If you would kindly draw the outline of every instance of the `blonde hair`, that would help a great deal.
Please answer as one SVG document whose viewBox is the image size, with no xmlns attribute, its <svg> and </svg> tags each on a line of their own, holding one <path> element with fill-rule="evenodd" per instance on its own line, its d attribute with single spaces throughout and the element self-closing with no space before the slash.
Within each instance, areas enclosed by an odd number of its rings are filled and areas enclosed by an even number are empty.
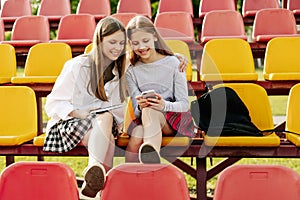
<svg viewBox="0 0 300 200">
<path fill-rule="evenodd" d="M 155 41 L 155 50 L 159 53 L 163 55 L 173 55 L 173 53 L 169 47 L 167 45 L 164 40 L 159 33 L 153 23 L 150 19 L 142 15 L 137 15 L 129 21 L 127 26 L 126 29 L 127 36 L 129 40 L 131 40 L 132 34 L 136 31 L 140 30 L 149 33 L 153 34 L 157 39 L 157 41 Z M 129 56 L 131 64 L 134 65 L 139 59 L 139 57 L 132 49 Z"/>
<path fill-rule="evenodd" d="M 91 51 L 88 55 L 91 59 L 90 60 L 91 70 L 90 77 L 91 75 L 90 83 L 91 89 L 94 95 L 98 98 L 104 101 L 108 100 L 104 89 L 104 85 L 106 81 L 104 75 L 104 69 L 112 70 L 116 66 L 118 71 L 119 79 L 120 96 L 122 101 L 124 100 L 126 91 L 125 83 L 124 78 L 126 59 L 126 34 L 125 29 L 120 21 L 112 17 L 106 17 L 101 19 L 99 23 L 97 24 L 95 32 L 93 38 L 93 47 Z M 117 60 L 112 62 L 109 66 L 104 66 L 104 58 L 102 46 L 103 38 L 110 35 L 120 30 L 124 33 L 124 37 L 125 41 L 123 50 Z"/>
</svg>

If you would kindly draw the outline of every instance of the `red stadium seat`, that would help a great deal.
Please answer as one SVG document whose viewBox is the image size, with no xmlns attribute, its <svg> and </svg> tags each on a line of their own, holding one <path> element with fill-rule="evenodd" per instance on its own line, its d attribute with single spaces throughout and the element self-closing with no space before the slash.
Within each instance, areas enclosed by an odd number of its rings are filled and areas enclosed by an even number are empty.
<svg viewBox="0 0 300 200">
<path fill-rule="evenodd" d="M 238 11 L 228 10 L 215 10 L 217 11 L 212 11 L 208 12 L 205 16 L 202 24 L 201 37 L 201 43 L 205 43 L 212 39 L 225 38 L 239 38 L 247 41 L 247 37 L 245 33 L 245 29 L 242 16 L 241 15 Z"/>
<path fill-rule="evenodd" d="M 1 174 L 0 179 L 0 188 L 1 200 L 19 200 L 23 199 L 38 200 L 78 200 L 79 196 L 75 174 L 70 167 L 65 164 L 56 162 L 36 162 L 18 162 L 11 165 L 4 169 Z"/>
<path fill-rule="evenodd" d="M 147 16 L 147 17 L 152 18 L 152 15 L 151 4 L 150 0 L 119 0 L 117 7 L 117 13 L 135 13 Z"/>
<path fill-rule="evenodd" d="M 106 16 L 112 15 L 111 14 L 111 10 L 110 1 L 108 0 L 80 0 L 77 6 L 76 14 L 90 14 L 94 16 L 96 20 L 97 21 L 98 21 Z"/>
<path fill-rule="evenodd" d="M 192 0 L 160 0 L 159 3 L 157 13 L 168 12 L 187 12 L 191 14 L 191 16 L 194 16 L 194 14 Z"/>
<path fill-rule="evenodd" d="M 283 166 L 275 165 L 234 165 L 224 170 L 220 175 L 217 181 L 216 188 L 214 194 L 214 200 L 239 200 L 244 199 L 251 200 L 249 199 L 262 200 L 281 200 L 285 199 L 292 200 L 298 200 L 300 195 L 299 185 L 300 183 L 300 177 L 298 173 L 289 168 Z"/>
<path fill-rule="evenodd" d="M 103 200 L 111 199 L 134 200 L 146 199 L 148 200 L 153 199 L 176 200 L 190 200 L 189 193 L 184 174 L 178 169 L 171 165 L 163 164 L 151 164 L 129 163 L 125 163 L 127 164 L 122 164 L 115 167 L 108 173 L 105 185 L 103 190 L 102 190 L 100 199 Z"/>
<path fill-rule="evenodd" d="M 111 15 L 113 17 L 119 20 L 124 26 L 125 27 L 126 27 L 128 23 L 131 19 L 137 15 L 136 13 L 115 13 Z"/>
<path fill-rule="evenodd" d="M 50 32 L 48 20 L 45 16 L 35 16 L 31 15 L 33 16 L 24 16 L 17 18 L 14 24 L 12 31 L 11 40 L 7 41 L 4 41 L 0 42 L 0 43 L 4 43 L 13 45 L 14 47 L 19 46 L 23 47 L 25 46 L 30 47 L 38 43 L 47 42 L 49 41 L 50 37 Z"/>
<path fill-rule="evenodd" d="M 0 41 L 3 41 L 5 38 L 5 30 L 4 23 L 2 19 L 0 19 Z"/>
<path fill-rule="evenodd" d="M 286 9 L 278 8 L 275 8 L 271 9 L 263 9 L 257 12 L 254 21 L 253 25 L 252 40 L 255 42 L 267 42 L 271 39 L 276 37 L 297 36 L 297 30 L 295 18 L 292 11 Z"/>
<path fill-rule="evenodd" d="M 279 5 L 278 0 L 244 0 L 243 3 L 242 9 L 242 13 L 243 17 L 252 17 L 254 18 L 257 12 L 258 11 L 262 9 L 269 8 L 279 8 Z"/>
<path fill-rule="evenodd" d="M 38 10 L 37 15 L 41 15 L 46 16 L 49 20 L 50 22 L 53 21 L 59 22 L 62 16 L 66 15 L 71 14 L 71 10 L 70 1 L 68 0 L 42 0 L 39 6 Z"/>
<path fill-rule="evenodd" d="M 76 45 L 80 45 L 85 46 L 91 43 L 94 33 L 96 25 L 95 19 L 93 15 L 87 14 L 71 14 L 69 15 L 65 15 L 65 16 L 61 18 L 58 29 L 57 36 L 56 40 L 52 40 L 49 42 L 63 42 L 68 44 L 71 46 Z"/>
<path fill-rule="evenodd" d="M 199 17 L 202 18 L 204 17 L 207 12 L 214 10 L 236 10 L 235 0 L 202 0 L 200 1 L 199 10 Z"/>
<path fill-rule="evenodd" d="M 190 14 L 186 12 L 164 12 L 156 15 L 155 19 L 154 24 L 158 29 L 158 30 L 164 39 L 168 39 L 168 40 L 172 39 L 181 40 L 187 42 L 193 43 L 195 41 L 194 34 L 194 28 L 192 18 Z"/>
</svg>

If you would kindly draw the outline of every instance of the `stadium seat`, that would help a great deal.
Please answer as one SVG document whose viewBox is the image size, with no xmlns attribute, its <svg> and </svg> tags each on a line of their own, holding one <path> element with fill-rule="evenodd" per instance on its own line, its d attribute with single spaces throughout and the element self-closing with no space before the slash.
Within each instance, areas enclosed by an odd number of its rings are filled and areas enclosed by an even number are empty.
<svg viewBox="0 0 300 200">
<path fill-rule="evenodd" d="M 216 11 L 211 11 L 206 14 L 203 20 L 201 34 L 201 41 L 203 44 L 207 42 L 212 39 L 225 38 L 240 38 L 247 41 L 243 19 L 241 15 L 238 11 L 230 10 L 214 10 Z"/>
<path fill-rule="evenodd" d="M 299 191 L 300 178 L 297 172 L 287 167 L 278 165 L 234 165 L 229 167 L 222 171 L 217 180 L 216 186 L 214 194 L 214 200 L 238 200 L 243 199 L 248 200 L 252 199 L 259 200 L 283 200 L 281 199 L 295 200 L 299 199 L 300 194 Z"/>
<path fill-rule="evenodd" d="M 157 13 L 170 12 L 186 12 L 190 13 L 193 18 L 194 14 L 192 0 L 160 0 L 159 3 Z"/>
<path fill-rule="evenodd" d="M 31 4 L 30 0 L 5 0 L 0 11 L 0 16 L 3 20 L 5 25 L 10 24 L 11 26 L 18 17 L 28 15 L 32 15 L 32 11 Z M 11 28 L 12 27 L 8 28 L 10 30 Z"/>
<path fill-rule="evenodd" d="M 236 7 L 235 0 L 201 0 L 199 6 L 199 18 L 201 18 L 203 19 L 206 13 L 210 11 L 217 10 L 236 10 Z"/>
<path fill-rule="evenodd" d="M 57 77 L 60 73 L 66 61 L 72 58 L 72 54 L 71 49 L 69 45 L 65 43 L 39 43 L 30 48 L 25 64 L 24 71 L 24 76 L 18 76 L 12 77 L 11 82 L 15 84 L 34 83 L 54 83 Z"/>
<path fill-rule="evenodd" d="M 253 21 L 256 14 L 259 10 L 267 8 L 278 8 L 280 7 L 278 1 L 279 0 L 245 0 L 243 1 L 242 10 L 242 15 L 245 21 L 247 19 L 249 20 L 249 24 L 253 24 Z"/>
<path fill-rule="evenodd" d="M 192 61 L 190 51 L 188 44 L 183 41 L 179 40 L 165 40 L 165 41 L 171 50 L 175 53 L 179 53 L 184 56 L 188 60 L 188 64 L 186 70 L 186 75 L 187 81 L 192 81 Z"/>
<path fill-rule="evenodd" d="M 5 39 L 5 30 L 4 23 L 2 19 L 0 19 L 0 41 L 6 40 Z"/>
<path fill-rule="evenodd" d="M 13 46 L 8 44 L 0 44 L 0 84 L 9 83 L 11 82 L 11 77 L 16 76 L 16 57 L 15 50 Z"/>
<path fill-rule="evenodd" d="M 277 37 L 293 36 L 297 36 L 297 30 L 295 18 L 292 11 L 286 9 L 280 8 L 276 8 L 270 9 L 272 8 L 268 9 L 263 9 L 257 12 L 254 21 L 253 25 L 252 40 L 255 42 L 267 42 L 271 39 Z"/>
<path fill-rule="evenodd" d="M 2 171 L 0 178 L 0 188 L 1 200 L 19 200 L 23 199 L 38 200 L 78 200 L 79 198 L 75 173 L 73 171 L 69 166 L 63 163 L 55 162 L 20 161 L 9 166 Z"/>
<path fill-rule="evenodd" d="M 118 2 L 117 9 L 116 13 L 134 13 L 143 15 L 149 17 L 151 20 L 152 16 L 152 13 L 151 4 L 150 0 L 119 0 Z"/>
<path fill-rule="evenodd" d="M 298 0 L 287 0 L 287 9 L 292 11 L 295 17 L 297 25 L 298 24 L 300 24 L 300 1 Z"/>
<path fill-rule="evenodd" d="M 161 13 L 158 13 L 155 18 L 154 23 L 162 37 L 167 40 L 173 39 L 180 40 L 191 43 L 195 43 L 194 33 L 194 29 L 193 22 L 192 18 L 190 14 L 186 12 L 165 12 Z"/>
<path fill-rule="evenodd" d="M 111 15 L 111 10 L 110 1 L 108 0 L 96 0 L 98 1 L 92 0 L 80 0 L 77 6 L 76 14 L 90 14 L 94 16 L 96 21 L 98 21 L 103 18 L 107 16 Z"/>
<path fill-rule="evenodd" d="M 214 39 L 207 42 L 204 47 L 202 56 L 200 72 L 200 80 L 209 82 L 210 81 L 256 81 L 258 78 L 258 74 L 256 73 L 251 48 L 248 42 L 244 40 L 238 38 L 236 39 Z"/>
<path fill-rule="evenodd" d="M 52 29 L 57 29 L 57 27 L 62 16 L 66 15 L 71 14 L 71 9 L 70 0 L 42 0 L 39 5 L 37 13 L 38 17 L 40 15 L 45 16 L 48 18 L 50 25 Z"/>
<path fill-rule="evenodd" d="M 151 164 L 129 163 L 125 163 L 117 166 L 113 168 L 108 172 L 105 186 L 101 193 L 100 199 L 103 200 L 112 199 L 133 200 L 148 199 L 181 200 L 188 200 L 190 199 L 187 185 L 184 174 L 178 169 L 171 165 L 163 164 Z"/>
<path fill-rule="evenodd" d="M 274 81 L 299 80 L 300 80 L 300 70 L 299 66 L 300 60 L 299 54 L 300 48 L 300 37 L 278 37 L 270 40 L 267 45 L 265 56 L 264 68 L 263 72 L 265 80 Z"/>
<path fill-rule="evenodd" d="M 37 110 L 36 97 L 34 92 L 31 88 L 24 86 L 0 86 L 0 108 L 1 112 L 0 117 L 0 146 L 14 146 L 22 144 L 33 139 L 37 134 Z M 0 196 L 2 197 L 2 192 Z"/>
<path fill-rule="evenodd" d="M 92 45 L 94 44 L 91 43 L 85 47 L 84 53 L 89 53 L 92 49 Z"/>
<path fill-rule="evenodd" d="M 234 89 L 244 103 L 248 109 L 251 120 L 260 130 L 267 130 L 274 129 L 274 127 L 271 108 L 268 96 L 264 88 L 254 83 L 227 83 L 223 84 L 215 85 L 215 88 L 222 86 L 226 86 Z M 260 137 L 254 136 L 224 136 L 216 137 L 212 136 L 204 135 L 204 141 L 205 145 L 210 146 L 229 146 L 252 147 L 261 147 L 259 146 L 268 147 L 276 147 L 280 145 L 280 138 L 274 133 Z"/>
<path fill-rule="evenodd" d="M 91 43 L 94 33 L 96 26 L 96 24 L 94 16 L 89 14 L 69 14 L 71 15 L 66 15 L 61 18 L 58 28 L 57 36 L 55 40 L 50 40 L 50 42 L 57 42 L 61 43 L 61 42 L 69 44 L 71 47 L 75 45 L 80 45 L 85 46 Z"/>
<path fill-rule="evenodd" d="M 115 13 L 111 15 L 113 17 L 117 19 L 122 23 L 124 27 L 126 27 L 128 23 L 131 19 L 137 15 L 136 13 Z"/>
<path fill-rule="evenodd" d="M 298 118 L 298 117 L 300 110 L 299 97 L 300 99 L 300 84 L 295 84 L 290 90 L 287 103 L 286 116 L 286 130 L 289 131 L 295 132 L 300 134 L 300 124 Z M 286 133 L 286 138 L 298 147 L 300 147 L 300 135 L 298 135 L 290 133 Z"/>
<path fill-rule="evenodd" d="M 0 43 L 5 44 L 10 44 L 14 46 L 15 47 L 30 47 L 36 44 L 44 42 L 48 42 L 50 38 L 50 32 L 48 19 L 44 16 L 35 16 L 31 15 L 33 16 L 24 16 L 17 18 L 14 24 L 12 29 L 11 40 L 5 41 L 0 42 Z"/>
</svg>

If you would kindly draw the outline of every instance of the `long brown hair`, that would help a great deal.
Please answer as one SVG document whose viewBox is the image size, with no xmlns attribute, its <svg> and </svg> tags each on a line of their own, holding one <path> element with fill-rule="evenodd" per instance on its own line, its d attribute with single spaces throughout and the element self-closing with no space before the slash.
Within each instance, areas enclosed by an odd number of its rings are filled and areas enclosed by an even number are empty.
<svg viewBox="0 0 300 200">
<path fill-rule="evenodd" d="M 118 69 L 120 92 L 120 97 L 123 102 L 126 93 L 125 88 L 125 84 L 124 77 L 126 61 L 126 34 L 125 29 L 121 22 L 116 19 L 112 17 L 105 17 L 97 24 L 95 32 L 93 38 L 93 47 L 90 53 L 89 53 L 91 65 L 91 72 L 90 77 L 91 75 L 90 83 L 91 89 L 94 95 L 101 100 L 105 101 L 109 100 L 108 99 L 105 92 L 104 85 L 106 81 L 104 77 L 104 71 L 107 67 L 107 69 L 113 69 L 115 65 Z M 112 61 L 112 63 L 108 66 L 104 66 L 104 58 L 102 46 L 103 38 L 112 34 L 120 30 L 124 33 L 124 40 L 125 38 L 124 48 L 119 57 L 116 61 Z"/>
<path fill-rule="evenodd" d="M 127 26 L 126 29 L 128 39 L 131 40 L 132 35 L 135 31 L 140 30 L 144 31 L 145 32 L 150 33 L 156 36 L 157 40 L 154 45 L 155 45 L 155 50 L 159 53 L 163 55 L 173 55 L 173 53 L 169 47 L 167 45 L 154 25 L 152 21 L 148 18 L 142 15 L 137 15 L 129 21 Z M 139 55 L 135 54 L 133 50 L 131 50 L 130 53 L 130 61 L 133 66 L 139 59 Z"/>
</svg>

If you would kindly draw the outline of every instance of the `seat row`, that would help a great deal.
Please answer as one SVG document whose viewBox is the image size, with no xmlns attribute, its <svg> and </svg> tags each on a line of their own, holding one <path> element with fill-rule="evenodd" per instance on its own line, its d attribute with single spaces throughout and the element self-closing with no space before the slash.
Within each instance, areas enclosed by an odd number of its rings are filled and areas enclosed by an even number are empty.
<svg viewBox="0 0 300 200">
<path fill-rule="evenodd" d="M 208 82 L 221 81 L 225 82 L 234 81 L 259 81 L 258 74 L 255 69 L 252 51 L 249 43 L 244 40 L 230 38 L 232 39 L 214 39 L 206 43 L 203 49 L 199 72 L 197 74 L 199 77 L 198 81 Z M 0 70 L 0 83 L 18 83 L 18 81 L 24 82 L 26 79 L 30 84 L 34 79 L 27 78 L 32 76 L 41 83 L 46 82 L 53 83 L 60 72 L 65 62 L 72 58 L 72 52 L 69 44 L 63 43 L 40 43 L 31 47 L 25 63 L 24 77 L 16 77 L 16 59 L 15 48 L 9 44 L 0 44 L 2 66 Z M 300 37 L 279 37 L 271 40 L 267 43 L 263 73 L 263 79 L 267 81 L 300 81 L 300 72 L 298 64 L 300 62 L 298 54 L 300 45 Z M 197 81 L 197 77 L 193 77 L 191 56 L 189 48 L 185 42 L 178 40 L 166 40 L 167 43 L 174 52 L 183 54 L 188 59 L 187 76 L 187 80 L 192 82 Z M 91 45 L 87 45 L 87 49 L 91 49 Z M 50 80 L 49 76 L 54 76 Z M 48 77 L 47 79 L 40 77 Z"/>
<path fill-rule="evenodd" d="M 0 86 L 0 94 L 1 98 L 0 105 L 2 111 L 0 123 L 0 146 L 17 146 L 33 140 L 33 144 L 37 146 L 43 146 L 45 135 L 38 135 L 37 127 L 38 127 L 36 98 L 34 90 L 27 86 L 15 86 Z M 253 123 L 261 130 L 265 130 L 274 129 L 271 107 L 267 94 L 263 87 L 253 83 L 225 83 L 214 87 L 226 86 L 235 90 L 247 107 Z M 262 137 L 257 137 L 253 136 L 247 137 L 240 136 L 230 137 L 223 137 L 225 136 L 215 137 L 209 136 L 204 133 L 204 143 L 208 146 L 241 146 L 245 147 L 250 146 L 273 147 L 278 147 L 280 144 L 280 139 L 275 133 Z M 297 114 L 300 110 L 300 106 L 297 102 L 300 95 L 300 84 L 297 84 L 291 88 L 288 99 L 286 118 L 286 130 L 298 133 L 300 133 L 300 127 L 297 121 Z M 128 122 L 132 120 L 130 112 L 133 112 L 126 106 L 125 113 L 124 133 L 124 134 L 116 139 L 117 145 L 120 147 L 126 147 L 129 139 L 126 133 Z M 185 137 L 165 137 L 162 143 L 162 146 L 188 146 L 191 142 L 189 138 Z M 290 133 L 286 133 L 287 139 L 297 146 L 300 146 L 300 135 Z"/>
<path fill-rule="evenodd" d="M 184 174 L 174 166 L 166 164 L 150 164 L 126 163 L 113 167 L 107 174 L 106 182 L 105 186 L 101 192 L 101 200 L 113 199 L 134 200 L 143 199 L 190 200 L 189 192 Z M 4 169 L 0 176 L 0 184 L 1 200 L 8 200 L 15 199 L 35 200 L 39 199 L 46 200 L 78 200 L 80 196 L 75 174 L 71 167 L 63 163 L 55 162 L 28 162 L 22 161 L 13 164 Z M 124 187 L 124 185 L 130 185 L 131 187 Z"/>
</svg>

